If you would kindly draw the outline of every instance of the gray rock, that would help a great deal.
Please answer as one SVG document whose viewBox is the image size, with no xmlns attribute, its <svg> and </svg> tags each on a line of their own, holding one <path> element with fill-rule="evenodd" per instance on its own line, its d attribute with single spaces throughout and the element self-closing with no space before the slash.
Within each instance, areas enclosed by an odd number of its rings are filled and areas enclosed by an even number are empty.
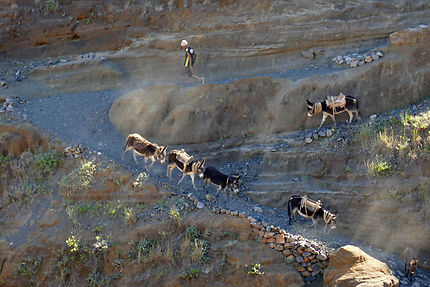
<svg viewBox="0 0 430 287">
<path fill-rule="evenodd" d="M 376 54 L 377 56 L 382 57 L 383 57 L 383 53 L 381 51 L 377 51 Z"/>
<path fill-rule="evenodd" d="M 304 263 L 304 258 L 301 256 L 297 256 L 296 259 L 297 262 L 300 263 Z"/>
<path fill-rule="evenodd" d="M 205 207 L 204 203 L 201 202 L 197 202 L 196 207 L 199 209 L 201 209 Z"/>
<path fill-rule="evenodd" d="M 351 69 L 352 68 L 354 68 L 358 67 L 358 65 L 359 61 L 357 60 L 352 60 L 350 64 Z"/>
<path fill-rule="evenodd" d="M 254 206 L 253 209 L 254 211 L 258 213 L 262 213 L 263 212 L 262 208 L 258 206 Z"/>
<path fill-rule="evenodd" d="M 210 202 L 215 202 L 216 201 L 216 197 L 210 194 L 206 194 L 205 198 Z"/>
<path fill-rule="evenodd" d="M 367 56 L 365 59 L 365 62 L 368 63 L 372 62 L 373 60 L 371 56 Z"/>
<path fill-rule="evenodd" d="M 348 65 L 350 65 L 352 61 L 352 58 L 348 56 L 346 56 L 345 59 L 345 63 Z"/>
<path fill-rule="evenodd" d="M 319 254 L 317 255 L 317 259 L 318 259 L 322 261 L 323 261 L 327 260 L 327 256 L 323 254 Z"/>
<path fill-rule="evenodd" d="M 301 53 L 304 58 L 313 59 L 314 59 L 315 56 L 312 50 L 313 49 L 309 49 L 311 50 L 303 51 Z"/>
<path fill-rule="evenodd" d="M 312 141 L 313 141 L 311 137 L 306 137 L 305 139 L 305 143 L 308 144 L 312 143 Z"/>
<path fill-rule="evenodd" d="M 256 222 L 256 219 L 252 218 L 254 217 L 249 216 L 248 215 L 247 220 L 251 222 Z"/>
<path fill-rule="evenodd" d="M 370 117 L 370 118 L 372 121 L 376 119 L 377 117 L 377 115 L 376 114 L 372 114 Z"/>
<path fill-rule="evenodd" d="M 343 57 L 341 56 L 336 56 L 336 57 L 332 59 L 332 61 L 338 64 L 342 64 L 343 62 Z"/>
<path fill-rule="evenodd" d="M 325 130 L 321 130 L 318 132 L 318 136 L 323 137 L 327 136 L 326 135 L 326 131 Z"/>
<path fill-rule="evenodd" d="M 331 137 L 333 135 L 333 131 L 330 129 L 329 128 L 326 132 L 326 136 L 329 137 Z"/>
<path fill-rule="evenodd" d="M 374 60 L 374 61 L 379 59 L 380 58 L 376 53 L 372 52 L 371 55 L 372 60 Z"/>
</svg>

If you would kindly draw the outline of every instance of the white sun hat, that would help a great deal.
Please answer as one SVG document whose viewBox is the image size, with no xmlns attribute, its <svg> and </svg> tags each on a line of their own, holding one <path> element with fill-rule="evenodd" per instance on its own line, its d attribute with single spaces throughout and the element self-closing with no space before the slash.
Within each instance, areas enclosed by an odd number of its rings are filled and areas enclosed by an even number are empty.
<svg viewBox="0 0 430 287">
<path fill-rule="evenodd" d="M 182 40 L 181 42 L 181 46 L 188 46 L 188 42 L 186 40 Z"/>
</svg>

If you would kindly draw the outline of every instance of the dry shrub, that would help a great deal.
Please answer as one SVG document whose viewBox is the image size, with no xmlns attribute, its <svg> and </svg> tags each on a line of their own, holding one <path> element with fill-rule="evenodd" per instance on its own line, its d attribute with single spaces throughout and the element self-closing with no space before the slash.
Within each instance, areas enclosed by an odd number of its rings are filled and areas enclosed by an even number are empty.
<svg viewBox="0 0 430 287">
<path fill-rule="evenodd" d="M 192 244 L 192 251 L 190 257 L 192 262 L 200 262 L 205 254 L 205 249 L 204 242 L 200 240 L 195 240 Z"/>
<path fill-rule="evenodd" d="M 60 187 L 69 191 L 69 196 L 71 196 L 71 192 L 75 191 L 89 188 L 95 181 L 94 176 L 96 171 L 98 167 L 95 163 L 91 161 L 83 160 L 81 163 L 80 167 L 73 170 L 66 176 L 62 179 L 60 183 Z"/>
<path fill-rule="evenodd" d="M 187 255 L 190 249 L 191 243 L 191 239 L 187 237 L 185 237 L 182 242 L 180 247 L 181 253 L 181 258 L 183 258 L 187 257 Z"/>
<path fill-rule="evenodd" d="M 149 256 L 144 262 L 145 265 L 157 266 L 162 265 L 166 265 L 173 266 L 175 262 L 173 250 L 174 250 L 173 243 L 169 242 L 163 246 L 158 244 L 152 248 L 151 249 L 149 253 Z"/>
</svg>

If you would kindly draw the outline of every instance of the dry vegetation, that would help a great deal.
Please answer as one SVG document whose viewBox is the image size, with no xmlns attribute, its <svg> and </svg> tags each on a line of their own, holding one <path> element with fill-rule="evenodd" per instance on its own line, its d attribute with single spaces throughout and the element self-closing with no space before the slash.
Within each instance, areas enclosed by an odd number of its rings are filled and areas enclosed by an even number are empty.
<svg viewBox="0 0 430 287">
<path fill-rule="evenodd" d="M 361 128 L 359 135 L 363 142 L 363 147 L 368 151 L 366 165 L 368 168 L 369 175 L 376 176 L 391 174 L 397 169 L 405 168 L 415 161 L 426 159 L 430 157 L 430 112 L 429 111 L 414 115 L 408 115 L 406 112 L 399 117 L 394 117 L 387 121 L 378 121 L 373 125 Z"/>
<path fill-rule="evenodd" d="M 367 170 L 368 175 L 377 179 L 382 180 L 390 178 L 390 176 L 397 177 L 400 181 L 404 174 L 414 174 L 420 178 L 422 164 L 430 158 L 430 111 L 427 110 L 412 116 L 405 111 L 398 116 L 393 116 L 385 120 L 377 120 L 373 123 L 362 126 L 358 132 L 357 137 L 361 143 L 361 148 L 363 163 Z M 428 182 L 425 177 L 421 177 L 415 184 L 411 185 L 405 182 L 389 188 L 390 189 L 377 195 L 382 198 L 392 199 L 396 201 L 407 203 L 422 211 L 424 220 L 430 218 L 430 210 L 426 210 L 430 202 L 430 191 L 428 187 Z"/>
<path fill-rule="evenodd" d="M 153 192 L 153 200 L 144 186 L 149 184 L 148 179 L 141 174 L 134 178 L 129 176 L 117 175 L 118 167 L 95 161 L 65 158 L 61 153 L 54 149 L 47 152 L 24 152 L 19 158 L 0 157 L 0 168 L 2 172 L 3 199 L 0 211 L 4 215 L 16 216 L 16 208 L 25 207 L 24 213 L 30 214 L 39 212 L 32 209 L 43 201 L 50 202 L 55 197 L 60 198 L 60 203 L 52 206 L 58 220 L 63 221 L 61 229 L 51 228 L 40 228 L 37 233 L 53 240 L 49 250 L 32 252 L 16 253 L 15 275 L 13 284 L 34 286 L 38 283 L 61 286 L 73 286 L 85 284 L 92 286 L 110 286 L 116 282 L 124 282 L 124 277 L 137 276 L 139 283 L 154 277 L 161 285 L 164 280 L 174 278 L 187 281 L 199 278 L 204 271 L 215 270 L 222 273 L 226 255 L 211 249 L 212 243 L 229 237 L 231 230 L 218 230 L 213 232 L 203 232 L 194 226 L 187 225 L 186 215 L 193 212 L 193 203 L 187 199 L 177 196 L 167 195 L 163 190 Z M 89 200 L 83 198 L 108 179 L 113 182 L 116 191 L 142 194 L 149 200 Z M 132 232 L 137 228 L 149 228 L 150 232 Z"/>
</svg>

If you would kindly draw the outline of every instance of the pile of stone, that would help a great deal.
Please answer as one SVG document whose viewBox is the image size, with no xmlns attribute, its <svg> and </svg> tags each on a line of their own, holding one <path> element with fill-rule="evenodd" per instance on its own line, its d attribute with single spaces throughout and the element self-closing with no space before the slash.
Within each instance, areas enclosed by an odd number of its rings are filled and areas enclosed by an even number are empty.
<svg viewBox="0 0 430 287">
<path fill-rule="evenodd" d="M 220 208 L 214 208 L 213 211 L 218 214 L 225 214 L 233 216 L 238 216 L 242 218 L 246 218 L 246 214 L 244 212 L 240 213 L 237 211 L 231 211 L 226 209 Z"/>
<path fill-rule="evenodd" d="M 261 240 L 262 243 L 266 244 L 273 249 L 283 253 L 286 257 L 287 262 L 297 262 L 297 271 L 308 281 L 314 281 L 318 275 L 321 274 L 328 264 L 327 250 L 322 250 L 321 245 L 304 238 L 299 235 L 293 235 L 278 227 L 270 226 L 266 223 L 257 222 L 256 220 L 251 217 L 247 217 L 253 230 Z"/>
<path fill-rule="evenodd" d="M 81 59 L 90 60 L 104 60 L 107 59 L 103 56 L 101 57 L 97 57 L 95 53 L 91 52 L 89 52 L 89 53 L 81 55 Z"/>
<path fill-rule="evenodd" d="M 73 146 L 69 146 L 64 149 L 64 154 L 66 157 L 75 158 L 79 158 L 83 156 L 84 151 L 84 147 L 80 145 L 76 146 L 77 145 Z"/>
<path fill-rule="evenodd" d="M 81 56 L 82 59 L 87 59 L 92 60 L 90 59 L 95 59 L 95 53 L 91 52 L 88 53 Z"/>
<path fill-rule="evenodd" d="M 0 98 L 0 103 L 1 107 L 0 109 L 0 113 L 12 112 L 14 111 L 13 104 L 13 100 L 10 98 Z"/>
<path fill-rule="evenodd" d="M 308 144 L 312 143 L 313 141 L 319 138 L 331 137 L 334 133 L 334 129 L 322 129 L 317 132 L 309 133 L 309 134 L 305 136 L 305 143 Z"/>
<path fill-rule="evenodd" d="M 297 266 L 297 270 L 306 281 L 312 281 L 316 279 L 318 275 L 323 273 L 324 269 L 328 266 L 328 253 L 333 251 L 323 245 L 304 238 L 299 235 L 293 235 L 285 231 L 284 229 L 270 225 L 266 222 L 259 222 L 251 216 L 246 217 L 245 213 L 240 213 L 237 211 L 231 211 L 226 209 L 213 207 L 213 212 L 220 214 L 224 214 L 246 218 L 249 222 L 254 233 L 261 239 L 261 243 L 268 245 L 268 247 L 283 253 L 286 258 L 286 262 L 292 263 L 296 262 Z"/>
<path fill-rule="evenodd" d="M 340 65 L 344 64 L 349 66 L 352 68 L 354 68 L 362 66 L 367 63 L 369 63 L 379 59 L 383 57 L 383 53 L 380 51 L 373 51 L 362 54 L 355 53 L 351 55 L 342 56 L 338 56 L 333 59 L 334 62 Z"/>
</svg>

